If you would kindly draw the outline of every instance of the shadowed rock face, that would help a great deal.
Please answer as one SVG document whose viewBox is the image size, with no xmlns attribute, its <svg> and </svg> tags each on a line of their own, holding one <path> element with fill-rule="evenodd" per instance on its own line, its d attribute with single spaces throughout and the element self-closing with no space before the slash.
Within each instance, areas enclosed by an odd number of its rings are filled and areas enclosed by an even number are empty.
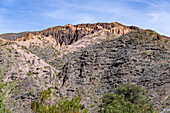
<svg viewBox="0 0 170 113">
<path fill-rule="evenodd" d="M 105 29 L 109 30 L 111 33 L 115 33 L 120 35 L 125 34 L 133 30 L 139 29 L 139 28 L 132 26 L 125 26 L 118 23 L 98 23 L 94 24 L 86 24 L 70 25 L 66 25 L 63 27 L 60 26 L 47 29 L 44 30 L 39 32 L 38 34 L 42 35 L 40 36 L 45 36 L 47 37 L 51 35 L 51 36 L 55 38 L 59 45 L 69 45 L 75 42 L 80 39 L 86 35 L 93 33 L 100 30 Z"/>
<path fill-rule="evenodd" d="M 107 29 L 108 30 L 112 33 L 119 34 L 117 35 L 122 35 L 127 33 L 131 31 L 139 29 L 138 27 L 132 26 L 127 26 L 120 24 L 116 22 L 112 22 L 114 23 L 103 23 L 87 24 L 83 24 L 73 25 L 69 24 L 64 26 L 58 26 L 46 29 L 42 31 L 34 32 L 28 32 L 25 34 L 23 34 L 23 36 L 15 34 L 15 39 L 17 39 L 17 41 L 23 41 L 29 39 L 30 39 L 30 34 L 37 35 L 39 35 L 41 37 L 46 37 L 51 36 L 56 39 L 56 42 L 61 46 L 65 45 L 69 45 L 73 43 L 87 35 L 103 29 Z M 10 36 L 13 37 L 13 35 Z M 9 35 L 8 37 L 10 37 Z"/>
</svg>

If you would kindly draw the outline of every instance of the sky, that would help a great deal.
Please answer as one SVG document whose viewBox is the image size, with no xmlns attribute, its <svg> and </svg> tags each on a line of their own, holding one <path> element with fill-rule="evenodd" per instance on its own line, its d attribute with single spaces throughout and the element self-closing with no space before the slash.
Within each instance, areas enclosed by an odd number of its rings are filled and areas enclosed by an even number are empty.
<svg viewBox="0 0 170 113">
<path fill-rule="evenodd" d="M 0 34 L 5 33 L 29 31 L 37 31 L 45 29 L 51 27 L 61 25 L 71 24 L 75 25 L 76 24 L 86 23 L 109 22 L 107 23 L 113 22 L 117 22 L 121 23 L 125 25 L 132 25 L 137 26 L 144 29 L 151 29 L 163 35 L 170 36 L 170 0 L 0 0 Z"/>
</svg>

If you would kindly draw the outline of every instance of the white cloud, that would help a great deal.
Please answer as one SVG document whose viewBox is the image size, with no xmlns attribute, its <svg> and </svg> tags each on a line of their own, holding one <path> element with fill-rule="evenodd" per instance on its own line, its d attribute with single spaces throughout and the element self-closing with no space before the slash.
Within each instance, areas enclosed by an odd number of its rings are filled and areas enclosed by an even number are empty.
<svg viewBox="0 0 170 113">
<path fill-rule="evenodd" d="M 156 13 L 150 13 L 147 15 L 151 16 L 152 20 L 151 18 L 152 21 L 150 22 L 154 22 L 158 21 L 159 17 L 160 19 L 160 14 Z"/>
<path fill-rule="evenodd" d="M 170 6 L 165 0 L 161 0 L 157 1 L 153 0 L 129 0 L 111 1 L 105 0 L 107 1 L 97 0 L 92 0 L 94 1 L 83 3 L 85 4 L 77 4 L 77 2 L 72 3 L 70 2 L 62 2 L 64 3 L 59 5 L 61 6 L 57 6 L 57 10 L 50 12 L 52 11 L 47 11 L 45 14 L 47 17 L 60 20 L 63 20 L 67 22 L 71 22 L 72 24 L 83 23 L 105 22 L 118 21 L 118 22 L 130 25 L 135 25 L 144 28 L 152 29 L 163 34 L 170 35 L 170 29 L 169 31 L 170 22 L 167 20 L 170 20 L 170 14 L 166 11 Z M 135 9 L 134 5 L 130 6 L 129 3 L 126 2 L 133 2 L 137 3 L 135 5 L 139 5 L 139 7 L 143 7 L 143 9 Z M 143 6 L 140 6 L 141 2 Z"/>
<path fill-rule="evenodd" d="M 151 19 L 148 24 L 152 25 L 152 27 L 161 33 L 165 35 L 169 35 L 170 37 L 170 26 L 169 28 L 170 24 L 170 20 L 169 22 L 170 18 L 170 13 L 168 12 L 163 11 L 161 12 L 156 12 L 148 14 L 151 18 Z"/>
</svg>

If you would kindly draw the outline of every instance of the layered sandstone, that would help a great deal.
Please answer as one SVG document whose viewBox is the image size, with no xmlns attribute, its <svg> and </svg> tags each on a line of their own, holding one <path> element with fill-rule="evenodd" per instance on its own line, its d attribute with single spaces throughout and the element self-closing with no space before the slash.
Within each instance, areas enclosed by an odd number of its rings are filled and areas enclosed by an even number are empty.
<svg viewBox="0 0 170 113">
<path fill-rule="evenodd" d="M 122 35 L 134 30 L 139 29 L 138 27 L 130 26 L 125 26 L 116 22 L 112 22 L 114 23 L 104 23 L 88 24 L 83 24 L 73 25 L 69 24 L 62 27 L 62 26 L 53 27 L 39 32 L 37 33 L 40 34 L 42 36 L 43 36 L 47 37 L 51 35 L 53 37 L 54 37 L 59 45 L 69 45 L 77 41 L 87 35 L 95 32 L 101 30 L 106 29 L 110 31 L 112 33 L 119 34 L 117 35 Z"/>
<path fill-rule="evenodd" d="M 83 24 L 73 25 L 69 24 L 64 26 L 59 26 L 53 27 L 36 32 L 25 32 L 24 34 L 20 33 L 21 34 L 15 34 L 15 36 L 11 34 L 7 34 L 10 35 L 7 37 L 11 40 L 22 41 L 28 40 L 32 38 L 32 35 L 39 37 L 48 37 L 50 36 L 56 40 L 57 44 L 61 46 L 65 45 L 69 45 L 77 41 L 87 35 L 91 34 L 100 30 L 108 30 L 112 33 L 116 34 L 121 35 L 125 34 L 131 31 L 139 29 L 138 27 L 132 26 L 126 26 L 116 22 L 111 22 L 113 23 L 103 23 L 87 24 Z M 3 36 L 2 34 L 0 37 Z"/>
</svg>

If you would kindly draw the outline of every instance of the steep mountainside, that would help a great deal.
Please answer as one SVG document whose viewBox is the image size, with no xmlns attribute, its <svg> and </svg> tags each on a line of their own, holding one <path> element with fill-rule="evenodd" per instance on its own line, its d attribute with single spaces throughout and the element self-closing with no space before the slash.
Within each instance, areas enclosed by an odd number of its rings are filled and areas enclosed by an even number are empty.
<svg viewBox="0 0 170 113">
<path fill-rule="evenodd" d="M 38 100 L 40 92 L 48 88 L 52 88 L 52 99 L 50 103 L 54 103 L 57 99 L 66 97 L 70 99 L 75 96 L 81 95 L 83 107 L 88 109 L 90 113 L 95 113 L 98 111 L 98 107 L 104 94 L 111 92 L 120 85 L 126 83 L 130 83 L 140 85 L 147 92 L 147 96 L 151 98 L 151 103 L 155 105 L 160 111 L 164 108 L 170 107 L 170 98 L 169 100 L 170 92 L 170 38 L 161 35 L 151 30 L 144 30 L 137 27 L 130 26 L 130 27 L 115 22 L 113 23 L 107 23 L 85 24 L 60 26 L 47 29 L 39 32 L 29 33 L 14 41 L 8 41 L 0 38 L 0 83 L 8 84 L 0 92 L 6 92 L 5 100 L 6 108 L 16 113 L 21 112 L 29 113 L 32 112 L 30 105 L 33 100 Z"/>
<path fill-rule="evenodd" d="M 83 99 L 85 105 L 90 108 L 93 103 L 94 105 L 96 100 L 101 101 L 98 99 L 108 92 L 112 92 L 115 88 L 121 84 L 126 83 L 133 83 L 144 86 L 142 87 L 149 91 L 149 96 L 153 98 L 153 103 L 158 106 L 160 106 L 164 104 L 170 93 L 170 60 L 170 52 L 169 41 L 167 41 L 167 38 L 162 37 L 155 33 L 148 31 L 138 30 L 140 31 L 134 31 L 127 34 L 119 37 L 115 39 L 109 39 L 102 42 L 98 44 L 93 44 L 83 49 L 79 52 L 75 52 L 71 54 L 68 54 L 59 60 L 58 58 L 50 62 L 51 65 L 53 65 L 59 69 L 61 69 L 60 76 L 65 78 L 62 89 L 62 93 L 66 96 L 81 95 Z M 61 61 L 67 61 L 62 68 L 60 67 Z M 90 109 L 93 111 L 98 108 L 96 107 Z"/>
<path fill-rule="evenodd" d="M 4 88 L 2 92 L 0 90 L 0 93 L 7 91 L 6 94 L 5 98 L 7 107 L 7 109 L 11 109 L 13 112 L 17 112 L 26 111 L 30 113 L 30 102 L 33 100 L 38 97 L 40 91 L 49 87 L 53 88 L 60 84 L 56 77 L 56 73 L 58 73 L 58 71 L 48 64 L 46 63 L 35 55 L 30 53 L 25 47 L 19 45 L 14 42 L 6 41 L 2 39 L 0 39 L 0 82 L 7 84 L 9 84 Z"/>
</svg>

